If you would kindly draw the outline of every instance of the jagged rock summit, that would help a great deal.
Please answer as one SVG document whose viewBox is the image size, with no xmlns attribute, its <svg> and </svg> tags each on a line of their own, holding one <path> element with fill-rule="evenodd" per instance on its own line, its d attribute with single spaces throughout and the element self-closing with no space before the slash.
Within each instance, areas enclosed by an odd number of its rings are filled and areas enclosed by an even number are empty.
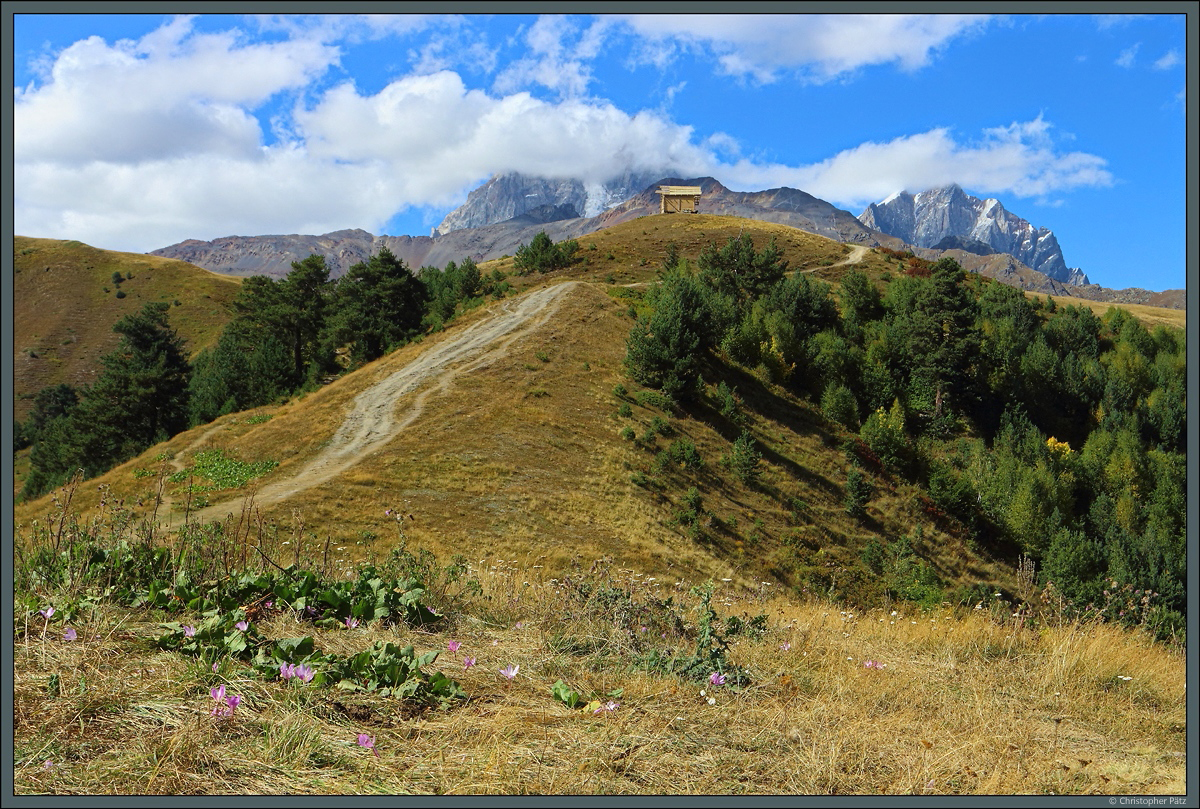
<svg viewBox="0 0 1200 809">
<path fill-rule="evenodd" d="M 432 232 L 433 236 L 445 235 L 455 230 L 483 227 L 531 214 L 541 223 L 571 218 L 592 218 L 632 197 L 660 178 L 670 174 L 670 170 L 660 169 L 652 171 L 628 171 L 605 182 L 588 182 L 578 179 L 556 179 L 532 176 L 514 172 L 495 175 L 483 185 L 471 191 L 465 203 L 448 214 Z"/>
<path fill-rule="evenodd" d="M 865 226 L 895 237 L 915 246 L 929 248 L 937 247 L 948 239 L 974 244 L 973 252 L 978 252 L 981 242 L 996 252 L 1010 254 L 1023 263 L 1055 280 L 1072 285 L 1089 284 L 1086 275 L 1078 268 L 1068 268 L 1057 240 L 1052 231 L 1038 227 L 1006 210 L 997 199 L 982 200 L 967 194 L 956 184 L 912 194 L 907 192 L 896 193 L 881 202 L 871 204 L 858 218 Z"/>
</svg>

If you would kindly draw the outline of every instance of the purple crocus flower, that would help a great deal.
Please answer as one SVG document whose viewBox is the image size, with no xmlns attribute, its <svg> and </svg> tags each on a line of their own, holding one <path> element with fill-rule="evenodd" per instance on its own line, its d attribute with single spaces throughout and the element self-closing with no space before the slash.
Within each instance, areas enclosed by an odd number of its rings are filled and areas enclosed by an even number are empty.
<svg viewBox="0 0 1200 809">
<path fill-rule="evenodd" d="M 312 668 L 306 664 L 294 666 L 292 675 L 306 683 L 310 682 L 314 676 L 314 672 Z"/>
<path fill-rule="evenodd" d="M 44 609 L 39 610 L 39 614 L 41 614 L 47 622 L 55 613 L 55 609 L 53 606 L 49 606 Z"/>
<path fill-rule="evenodd" d="M 77 631 L 73 628 L 68 628 L 64 634 L 64 640 L 71 641 L 75 641 L 77 638 Z"/>
<path fill-rule="evenodd" d="M 196 630 L 194 626 L 189 625 L 185 625 L 181 627 L 186 638 L 190 638 L 195 636 Z"/>
<path fill-rule="evenodd" d="M 351 630 L 357 628 L 359 625 L 359 621 L 352 617 L 347 617 L 345 620 L 345 624 L 346 628 Z"/>
<path fill-rule="evenodd" d="M 224 684 L 211 689 L 210 694 L 216 703 L 210 715 L 221 717 L 232 716 L 235 710 L 241 701 L 241 697 L 237 695 L 232 695 L 226 696 L 226 690 Z"/>
<path fill-rule="evenodd" d="M 291 679 L 295 674 L 295 664 L 285 663 L 280 664 L 280 673 L 281 679 L 286 680 L 284 681 Z"/>
<path fill-rule="evenodd" d="M 468 669 L 476 664 L 476 658 L 471 656 L 466 656 L 463 661 L 463 665 L 464 669 Z"/>
<path fill-rule="evenodd" d="M 500 670 L 499 673 L 509 680 L 515 679 L 519 670 L 519 665 L 514 665 L 510 664 L 510 665 Z"/>
<path fill-rule="evenodd" d="M 460 641 L 450 640 L 447 645 L 448 651 L 452 653 L 456 652 L 460 647 Z"/>
<path fill-rule="evenodd" d="M 360 746 L 371 750 L 378 759 L 379 755 L 375 747 L 375 738 L 364 733 L 357 735 L 357 744 Z"/>
<path fill-rule="evenodd" d="M 243 632 L 247 631 L 249 627 L 249 623 L 243 620 L 235 623 L 235 628 Z"/>
<path fill-rule="evenodd" d="M 710 674 L 709 680 L 712 685 L 720 686 L 726 684 L 726 676 L 718 672 L 714 672 Z"/>
</svg>

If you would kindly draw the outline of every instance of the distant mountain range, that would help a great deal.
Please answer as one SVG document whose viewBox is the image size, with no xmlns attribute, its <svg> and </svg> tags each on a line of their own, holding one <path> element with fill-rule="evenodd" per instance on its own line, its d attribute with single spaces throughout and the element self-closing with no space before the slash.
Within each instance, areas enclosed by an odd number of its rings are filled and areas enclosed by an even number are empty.
<svg viewBox="0 0 1200 809">
<path fill-rule="evenodd" d="M 989 247 L 991 251 L 1011 255 L 1029 267 L 1063 283 L 1081 285 L 1090 283 L 1085 274 L 1077 268 L 1068 268 L 1055 235 L 1048 229 L 1035 226 L 1008 211 L 995 199 L 982 200 L 966 194 L 957 184 L 913 194 L 906 192 L 894 194 L 882 202 L 871 204 L 858 218 L 865 226 L 898 238 L 911 245 L 927 248 L 948 249 L 943 245 L 957 246 L 961 241 L 975 246 L 970 252 Z"/>
<path fill-rule="evenodd" d="M 448 215 L 430 236 L 376 236 L 359 228 L 318 235 L 231 236 L 209 241 L 189 240 L 151 252 L 155 255 L 178 258 L 221 274 L 284 277 L 293 263 L 315 253 L 325 257 L 333 278 L 386 247 L 411 267 L 440 266 L 469 257 L 479 262 L 512 254 L 543 230 L 556 242 L 580 236 L 659 211 L 658 185 L 697 185 L 703 190 L 698 211 L 783 224 L 845 243 L 907 249 L 928 259 L 950 254 L 967 269 L 1034 292 L 1117 302 L 1185 308 L 1184 291 L 1111 290 L 1091 285 L 1082 270 L 1067 267 L 1054 234 L 1008 212 L 997 200 L 977 200 L 955 185 L 914 194 L 900 193 L 868 207 L 859 217 L 795 188 L 778 188 L 755 192 L 733 192 L 713 178 L 652 177 L 644 173 L 627 173 L 603 185 L 511 173 L 496 176 L 469 194 L 465 203 Z"/>
<path fill-rule="evenodd" d="M 446 217 L 433 236 L 375 236 L 363 230 L 341 230 L 317 236 L 304 235 L 232 236 L 209 241 L 189 240 L 151 252 L 155 255 L 178 258 L 222 274 L 284 277 L 293 263 L 315 253 L 325 257 L 333 278 L 344 274 L 350 267 L 386 247 L 411 266 L 441 266 L 468 256 L 479 262 L 511 254 L 543 230 L 555 241 L 574 238 L 659 211 L 658 185 L 699 185 L 702 190 L 701 212 L 754 219 L 788 225 L 842 242 L 901 247 L 901 241 L 867 229 L 850 213 L 797 189 L 781 188 L 758 192 L 734 192 L 712 178 L 662 177 L 593 216 L 582 216 L 578 209 L 594 210 L 598 199 L 611 199 L 624 185 L 587 188 L 577 181 L 553 181 L 510 174 L 495 178 L 470 194 L 466 202 Z"/>
</svg>

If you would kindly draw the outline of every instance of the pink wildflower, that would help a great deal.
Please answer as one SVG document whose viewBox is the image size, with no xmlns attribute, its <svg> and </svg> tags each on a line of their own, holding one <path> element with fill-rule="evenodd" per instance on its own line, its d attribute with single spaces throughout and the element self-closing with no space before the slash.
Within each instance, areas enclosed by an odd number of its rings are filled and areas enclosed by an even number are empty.
<svg viewBox="0 0 1200 809">
<path fill-rule="evenodd" d="M 357 744 L 360 746 L 371 750 L 378 759 L 379 756 L 378 752 L 375 748 L 375 738 L 364 733 L 362 733 L 357 735 Z"/>
</svg>

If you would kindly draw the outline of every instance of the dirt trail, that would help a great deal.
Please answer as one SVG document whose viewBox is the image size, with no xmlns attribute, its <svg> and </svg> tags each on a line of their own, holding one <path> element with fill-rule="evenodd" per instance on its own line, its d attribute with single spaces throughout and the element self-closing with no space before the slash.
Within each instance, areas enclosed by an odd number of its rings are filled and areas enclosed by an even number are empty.
<svg viewBox="0 0 1200 809">
<path fill-rule="evenodd" d="M 861 245 L 856 245 L 851 248 L 849 253 L 846 258 L 831 265 L 815 267 L 799 271 L 803 273 L 812 273 L 818 270 L 832 267 L 848 265 L 860 263 L 866 255 L 869 248 Z"/>
<path fill-rule="evenodd" d="M 356 396 L 342 425 L 319 454 L 294 475 L 262 486 L 254 495 L 255 505 L 276 503 L 334 477 L 382 447 L 400 431 L 417 419 L 428 396 L 436 390 L 444 390 L 457 375 L 486 365 L 506 355 L 513 342 L 544 324 L 554 314 L 563 295 L 581 284 L 573 280 L 537 290 L 505 302 L 490 316 L 471 325 L 460 333 L 431 346 L 412 361 Z M 244 503 L 238 498 L 193 512 L 191 520 L 207 523 L 241 511 Z M 398 400 L 434 381 L 402 409 Z M 208 437 L 207 432 L 194 445 Z"/>
<path fill-rule="evenodd" d="M 866 255 L 869 248 L 861 245 L 852 246 L 850 253 L 843 261 L 834 266 L 853 264 L 860 263 Z"/>
</svg>

